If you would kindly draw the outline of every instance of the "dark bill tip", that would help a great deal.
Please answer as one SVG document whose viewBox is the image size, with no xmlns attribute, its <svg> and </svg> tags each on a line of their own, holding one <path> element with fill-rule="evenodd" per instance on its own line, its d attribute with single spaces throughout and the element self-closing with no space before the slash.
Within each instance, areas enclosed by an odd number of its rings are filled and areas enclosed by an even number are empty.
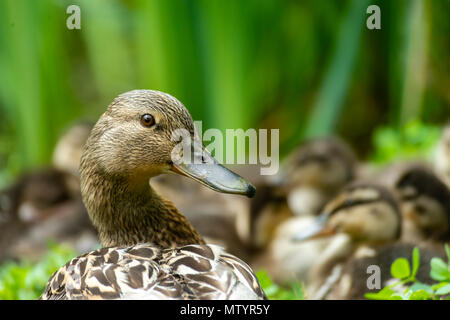
<svg viewBox="0 0 450 320">
<path fill-rule="evenodd" d="M 248 185 L 246 196 L 250 198 L 253 198 L 254 197 L 256 193 L 256 189 L 253 185 L 249 184 Z"/>
</svg>

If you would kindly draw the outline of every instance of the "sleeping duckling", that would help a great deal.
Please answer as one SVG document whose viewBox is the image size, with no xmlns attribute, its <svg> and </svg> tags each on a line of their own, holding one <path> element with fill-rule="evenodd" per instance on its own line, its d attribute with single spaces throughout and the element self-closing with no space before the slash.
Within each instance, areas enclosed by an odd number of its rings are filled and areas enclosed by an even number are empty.
<svg viewBox="0 0 450 320">
<path fill-rule="evenodd" d="M 97 236 L 81 199 L 78 171 L 82 148 L 92 127 L 87 120 L 73 124 L 61 137 L 55 147 L 52 165 L 48 167 L 24 173 L 13 185 L 0 192 L 0 261 L 6 259 L 17 259 L 23 257 L 32 260 L 37 260 L 47 249 L 47 240 L 52 239 L 59 243 L 64 243 L 69 245 L 79 252 L 89 251 L 98 246 Z"/>
<path fill-rule="evenodd" d="M 343 141 L 336 137 L 321 138 L 313 139 L 301 145 L 298 149 L 291 153 L 281 167 L 280 173 L 276 178 L 281 186 L 288 191 L 287 197 L 289 206 L 296 215 L 300 215 L 317 214 L 325 203 L 339 191 L 343 186 L 351 181 L 355 177 L 357 160 L 351 148 Z"/>
<path fill-rule="evenodd" d="M 307 292 L 311 299 L 322 299 L 327 298 L 333 293 L 330 293 L 339 282 L 343 274 L 343 264 L 352 257 L 359 257 L 373 253 L 373 248 L 396 240 L 400 237 L 401 216 L 395 199 L 387 189 L 378 185 L 359 182 L 346 187 L 326 205 L 322 214 L 316 218 L 315 222 L 306 229 L 300 232 L 293 238 L 296 242 L 323 237 L 330 237 L 327 245 L 315 262 L 308 277 Z M 301 252 L 296 253 L 301 256 Z M 340 291 L 340 288 L 334 290 Z"/>
<path fill-rule="evenodd" d="M 184 105 L 169 94 L 150 90 L 134 90 L 120 95 L 111 103 L 94 127 L 84 148 L 80 167 L 81 187 L 82 196 L 92 222 L 98 230 L 102 248 L 72 259 L 52 276 L 41 299 L 261 299 L 266 297 L 257 279 L 248 265 L 238 258 L 227 253 L 218 246 L 205 244 L 204 240 L 172 203 L 158 195 L 149 184 L 150 179 L 160 174 L 173 172 L 189 177 L 218 192 L 253 196 L 256 190 L 242 178 L 219 164 L 204 148 L 194 129 L 193 120 Z"/>
<path fill-rule="evenodd" d="M 88 218 L 78 189 L 73 189 L 73 178 L 71 174 L 51 168 L 34 171 L 24 175 L 13 185 L 2 192 L 0 203 L 0 214 L 2 218 L 0 224 L 0 260 L 13 259 L 24 257 L 35 261 L 47 250 L 47 239 L 54 239 L 61 243 L 69 243 L 78 250 L 84 250 L 92 247 L 94 240 L 88 235 L 95 235 L 95 231 Z"/>
<path fill-rule="evenodd" d="M 247 239 L 252 247 L 258 249 L 263 249 L 273 240 L 279 225 L 287 220 L 296 216 L 307 216 L 317 214 L 329 198 L 354 177 L 355 172 L 356 158 L 350 148 L 342 141 L 335 137 L 312 139 L 303 144 L 296 150 L 290 154 L 277 175 L 269 177 L 266 181 L 262 181 L 258 186 L 259 193 L 256 197 L 250 200 L 249 213 L 246 223 L 240 223 L 249 226 Z M 241 222 L 245 220 L 241 216 Z"/>
<path fill-rule="evenodd" d="M 281 168 L 280 174 L 271 179 L 267 184 L 258 186 L 259 191 L 255 198 L 251 199 L 250 212 L 250 242 L 253 247 L 251 264 L 254 268 L 266 270 L 276 283 L 283 284 L 295 281 L 304 281 L 311 266 L 327 244 L 328 239 L 316 239 L 299 243 L 293 243 L 290 238 L 298 230 L 311 224 L 314 219 L 312 218 L 335 193 L 356 175 L 356 157 L 348 146 L 341 139 L 334 137 L 329 137 L 310 140 L 291 153 Z M 294 253 L 302 251 L 302 257 Z"/>
<path fill-rule="evenodd" d="M 286 195 L 278 187 L 265 184 L 261 184 L 257 186 L 258 188 L 258 193 L 250 201 L 248 209 L 248 223 L 247 221 L 248 234 L 247 238 L 249 247 L 254 254 L 258 252 L 264 251 L 275 237 L 277 228 L 281 223 L 294 216 L 287 203 Z"/>
<path fill-rule="evenodd" d="M 403 220 L 402 235 L 402 240 L 413 243 L 420 243 L 424 241 L 443 242 L 450 240 L 450 190 L 432 171 L 422 167 L 413 167 L 404 172 L 398 179 L 396 185 L 396 190 L 399 195 Z"/>
<path fill-rule="evenodd" d="M 266 271 L 274 282 L 283 286 L 288 285 L 293 282 L 307 283 L 309 273 L 314 264 L 331 241 L 329 237 L 311 239 L 299 242 L 293 242 L 291 238 L 301 230 L 307 229 L 315 224 L 315 216 L 301 216 L 299 217 L 292 217 L 275 225 L 272 237 L 265 247 L 253 252 L 252 250 L 251 265 L 256 271 L 262 269 Z M 266 239 L 270 234 L 265 230 L 260 230 L 256 233 L 266 234 Z M 259 239 L 265 239 L 260 234 Z"/>
</svg>

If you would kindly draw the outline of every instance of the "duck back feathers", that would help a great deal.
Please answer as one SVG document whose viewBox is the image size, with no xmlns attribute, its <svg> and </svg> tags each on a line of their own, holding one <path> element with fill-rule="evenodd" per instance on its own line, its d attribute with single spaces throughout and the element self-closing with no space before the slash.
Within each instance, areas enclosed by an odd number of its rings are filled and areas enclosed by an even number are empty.
<svg viewBox="0 0 450 320">
<path fill-rule="evenodd" d="M 141 299 L 260 299 L 266 297 L 249 266 L 235 256 L 225 253 L 222 248 L 214 245 L 188 245 L 170 249 L 162 249 L 146 244 L 140 244 L 132 246 L 103 248 L 75 258 L 70 261 L 53 275 L 41 299 Z"/>
</svg>

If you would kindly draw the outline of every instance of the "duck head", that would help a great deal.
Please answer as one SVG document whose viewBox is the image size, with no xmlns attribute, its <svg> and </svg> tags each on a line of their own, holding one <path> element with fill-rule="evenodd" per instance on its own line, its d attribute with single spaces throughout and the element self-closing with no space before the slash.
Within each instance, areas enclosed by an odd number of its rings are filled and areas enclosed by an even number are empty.
<svg viewBox="0 0 450 320">
<path fill-rule="evenodd" d="M 401 175 L 398 180 L 395 187 L 400 199 L 400 203 L 404 226 L 403 239 L 413 241 L 430 239 L 439 240 L 446 240 L 450 239 L 450 192 L 446 185 L 432 172 L 426 168 L 418 167 L 412 167 Z"/>
<path fill-rule="evenodd" d="M 326 205 L 322 214 L 318 216 L 315 223 L 307 229 L 298 233 L 293 240 L 300 241 L 321 237 L 338 233 L 346 233 L 354 242 L 377 243 L 381 243 L 399 238 L 401 225 L 400 214 L 397 205 L 393 198 L 387 190 L 380 186 L 357 183 L 344 188 L 341 192 Z"/>
<path fill-rule="evenodd" d="M 218 163 L 204 147 L 195 132 L 193 121 L 188 111 L 180 101 L 168 94 L 162 92 L 149 90 L 134 90 L 120 95 L 113 101 L 94 127 L 85 146 L 80 168 L 82 179 L 92 170 L 92 166 L 96 167 L 95 171 L 111 177 L 117 177 L 128 180 L 128 186 L 148 186 L 148 182 L 151 177 L 164 173 L 174 172 L 191 178 L 210 188 L 220 192 L 246 195 L 250 197 L 254 195 L 256 189 L 239 176 Z M 191 144 L 189 148 L 185 147 L 187 143 Z"/>
</svg>

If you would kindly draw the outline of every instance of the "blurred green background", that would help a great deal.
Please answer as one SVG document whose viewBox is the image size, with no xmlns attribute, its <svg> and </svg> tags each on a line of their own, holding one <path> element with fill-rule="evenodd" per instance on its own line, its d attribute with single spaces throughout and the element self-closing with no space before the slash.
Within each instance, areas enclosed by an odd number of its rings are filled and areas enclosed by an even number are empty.
<svg viewBox="0 0 450 320">
<path fill-rule="evenodd" d="M 48 163 L 56 140 L 65 128 L 78 118 L 97 119 L 112 99 L 120 93 L 137 88 L 157 89 L 172 94 L 186 105 L 195 119 L 204 121 L 203 128 L 280 128 L 280 147 L 283 156 L 303 138 L 337 132 L 353 145 L 362 158 L 369 155 L 377 141 L 387 144 L 387 148 L 397 150 L 398 133 L 408 125 L 423 141 L 450 117 L 450 59 L 449 24 L 450 0 L 405 0 L 387 1 L 349 0 L 342 1 L 326 0 L 287 1 L 271 0 L 175 0 L 171 1 L 141 0 L 2 0 L 0 7 L 0 186 L 9 182 L 23 170 Z M 81 7 L 81 30 L 70 30 L 66 27 L 67 7 L 73 3 Z M 366 29 L 367 8 L 371 3 L 381 7 L 381 30 Z"/>
</svg>

